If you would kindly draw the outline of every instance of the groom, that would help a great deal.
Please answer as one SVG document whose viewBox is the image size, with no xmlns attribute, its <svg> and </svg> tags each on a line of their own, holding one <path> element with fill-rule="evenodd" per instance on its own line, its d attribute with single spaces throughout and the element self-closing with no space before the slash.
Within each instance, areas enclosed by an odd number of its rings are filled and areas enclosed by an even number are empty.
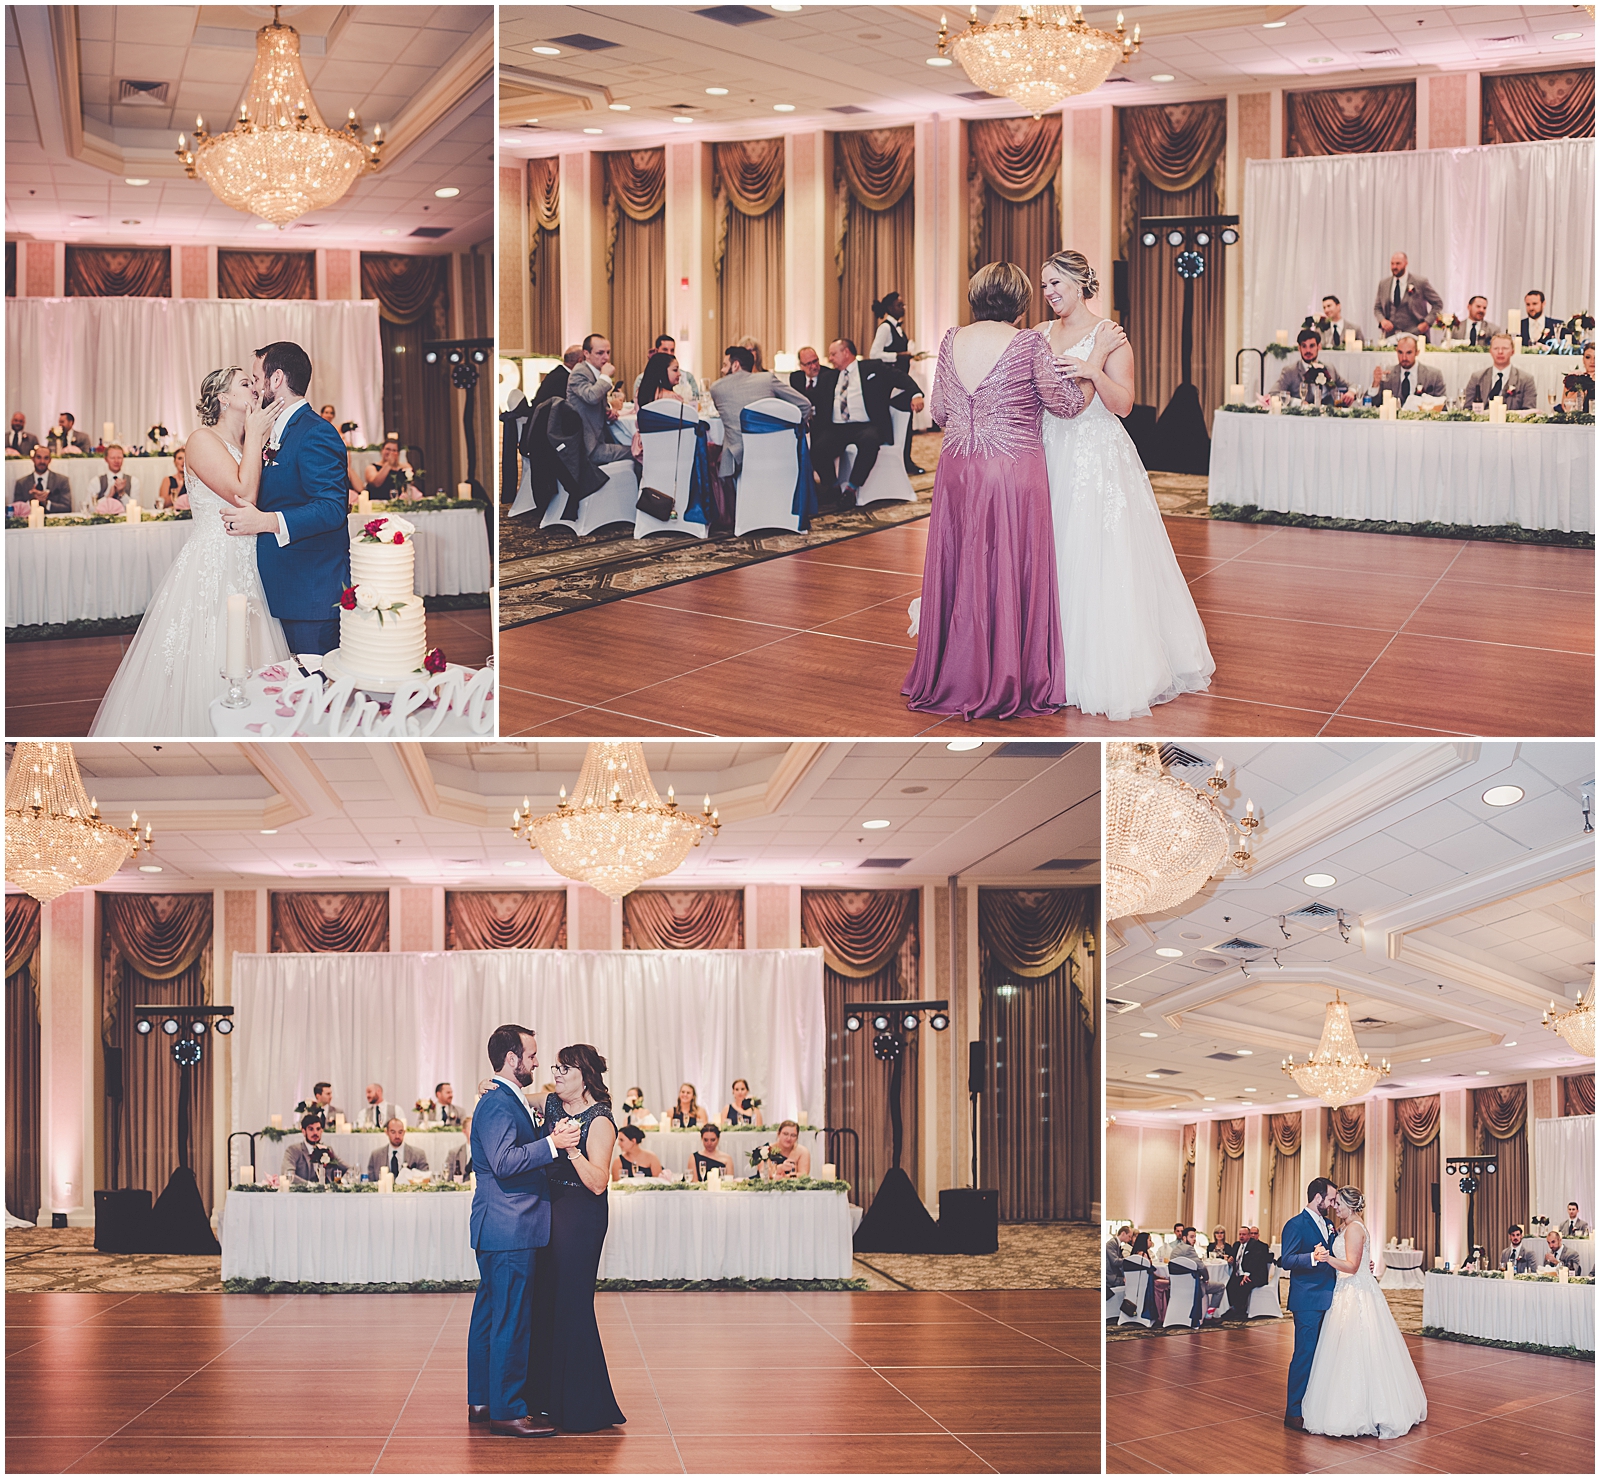
<svg viewBox="0 0 1600 1479">
<path fill-rule="evenodd" d="M 1295 1325 L 1295 1343 L 1288 1374 L 1285 1428 L 1304 1432 L 1302 1405 L 1323 1320 L 1331 1304 L 1337 1278 L 1336 1271 L 1322 1260 L 1329 1254 L 1332 1232 L 1325 1210 L 1337 1194 L 1333 1182 L 1326 1177 L 1317 1177 L 1308 1184 L 1306 1208 L 1286 1223 L 1281 1236 L 1280 1266 L 1290 1272 L 1288 1307 Z"/>
<path fill-rule="evenodd" d="M 299 344 L 280 340 L 254 352 L 254 375 L 263 406 L 281 407 L 263 453 L 264 463 L 256 506 L 226 506 L 222 517 L 230 535 L 257 536 L 257 565 L 271 615 L 280 620 L 291 652 L 322 655 L 339 647 L 338 605 L 349 580 L 348 481 L 347 451 L 336 429 L 307 407 L 305 397 L 313 370 L 309 356 Z"/>
</svg>

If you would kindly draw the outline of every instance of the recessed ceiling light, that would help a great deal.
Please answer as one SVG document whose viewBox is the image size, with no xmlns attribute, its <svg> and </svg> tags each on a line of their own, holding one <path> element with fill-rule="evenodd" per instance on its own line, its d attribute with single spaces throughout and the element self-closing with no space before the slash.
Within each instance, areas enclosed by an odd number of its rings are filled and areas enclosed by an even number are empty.
<svg viewBox="0 0 1600 1479">
<path fill-rule="evenodd" d="M 801 11 L 802 5 L 794 0 L 775 0 L 771 5 L 772 10 L 782 13 L 793 13 Z"/>
<path fill-rule="evenodd" d="M 270 222 L 258 222 L 255 226 L 255 230 L 269 232 L 275 231 L 279 228 Z"/>
<path fill-rule="evenodd" d="M 875 819 L 866 821 L 861 824 L 864 830 L 880 830 L 888 828 L 891 824 L 888 820 L 880 819 Z"/>
<path fill-rule="evenodd" d="M 509 869 L 525 869 L 530 865 L 524 860 L 510 860 L 503 865 Z"/>
<path fill-rule="evenodd" d="M 1235 1049 L 1236 1056 L 1253 1056 L 1253 1050 L 1242 1048 Z"/>
<path fill-rule="evenodd" d="M 1513 1047 L 1518 1045 L 1517 1040 L 1513 1040 L 1505 1042 L 1504 1046 L 1509 1047 Z"/>
<path fill-rule="evenodd" d="M 161 873 L 163 870 L 161 866 L 148 864 L 146 865 L 140 865 L 139 871 L 143 873 Z"/>
<path fill-rule="evenodd" d="M 1215 1102 L 1215 1096 L 1208 1096 L 1203 1096 L 1204 1102 Z"/>
<path fill-rule="evenodd" d="M 729 91 L 727 88 L 717 87 L 709 87 L 705 89 L 707 95 L 719 97 L 727 96 Z"/>
<path fill-rule="evenodd" d="M 845 864 L 839 860 L 826 860 L 818 863 L 817 865 L 820 870 L 831 871 L 843 870 Z"/>
<path fill-rule="evenodd" d="M 1179 936 L 1185 940 L 1196 941 L 1204 938 L 1203 933 L 1196 931 L 1181 931 Z"/>
<path fill-rule="evenodd" d="M 147 178 L 135 178 L 131 177 L 125 179 L 125 184 L 132 186 L 147 186 L 151 181 Z"/>
<path fill-rule="evenodd" d="M 1476 1076 L 1488 1076 L 1490 1070 L 1475 1070 Z"/>
<path fill-rule="evenodd" d="M 1482 800 L 1488 805 L 1494 807 L 1504 807 L 1512 805 L 1522 800 L 1525 794 L 1523 789 L 1514 785 L 1503 785 L 1490 788 L 1483 793 Z"/>
<path fill-rule="evenodd" d="M 277 835 L 278 829 L 261 829 L 259 835 Z"/>
<path fill-rule="evenodd" d="M 538 55 L 550 57 L 562 55 L 560 49 L 554 46 L 546 45 L 535 45 L 530 48 L 533 53 Z"/>
<path fill-rule="evenodd" d="M 1183 950 L 1173 947 L 1162 947 L 1155 951 L 1156 955 L 1165 958 L 1181 958 L 1183 954 Z"/>
<path fill-rule="evenodd" d="M 940 56 L 926 58 L 926 64 L 932 67 L 948 67 L 953 65 L 953 59 Z"/>
<path fill-rule="evenodd" d="M 1166 74 L 1153 74 L 1151 80 L 1155 82 L 1164 83 L 1174 82 L 1175 78 L 1174 74 Z"/>
<path fill-rule="evenodd" d="M 1139 1035 L 1141 1038 L 1152 1039 L 1159 1037 L 1157 1033 L 1150 1031 L 1142 1031 Z"/>
<path fill-rule="evenodd" d="M 1418 1061 L 1425 1064 L 1431 1062 L 1431 1057 L 1424 1057 Z"/>
<path fill-rule="evenodd" d="M 692 123 L 694 120 L 690 117 L 682 115 L 675 115 L 672 120 L 674 123 L 683 124 Z"/>
<path fill-rule="evenodd" d="M 596 127 L 586 127 L 581 131 L 588 135 L 599 135 L 603 133 L 603 129 Z"/>
<path fill-rule="evenodd" d="M 1145 1077 L 1153 1079 L 1159 1079 L 1162 1075 L 1158 1072 L 1149 1072 L 1145 1074 Z"/>
<path fill-rule="evenodd" d="M 1578 40 L 1581 39 L 1583 33 L 1578 31 L 1562 31 L 1554 34 L 1553 39 L 1559 42 Z"/>
<path fill-rule="evenodd" d="M 795 111 L 795 105 L 785 103 L 773 104 L 774 111 L 787 113 Z"/>
<path fill-rule="evenodd" d="M 1330 887 L 1336 884 L 1337 880 L 1333 875 L 1325 873 L 1312 873 L 1304 877 L 1303 881 L 1307 886 L 1315 888 L 1323 888 Z"/>
<path fill-rule="evenodd" d="M 614 102 L 608 105 L 610 110 L 621 112 L 631 111 L 631 105 Z"/>
<path fill-rule="evenodd" d="M 969 752 L 981 748 L 984 741 L 977 739 L 958 739 L 950 741 L 946 744 L 946 749 L 951 752 L 960 753 Z"/>
<path fill-rule="evenodd" d="M 1289 1099 L 1298 1099 L 1300 1096 L 1294 1093 L 1291 1093 L 1286 1096 Z"/>
<path fill-rule="evenodd" d="M 1313 65 L 1318 65 L 1329 64 L 1334 61 L 1334 57 L 1324 56 L 1316 56 L 1308 58 L 1308 64 Z"/>
<path fill-rule="evenodd" d="M 538 124 L 541 119 L 535 117 L 525 119 L 525 123 L 530 124 Z"/>
<path fill-rule="evenodd" d="M 1241 1092 L 1246 1094 L 1250 1094 L 1258 1092 L 1257 1088 L 1251 1087 L 1245 1087 Z"/>
<path fill-rule="evenodd" d="M 1281 20 L 1271 22 L 1263 23 L 1263 28 L 1270 29 L 1283 28 L 1288 22 Z"/>
<path fill-rule="evenodd" d="M 436 198 L 446 199 L 455 198 L 461 193 L 459 187 L 442 187 L 435 190 L 434 194 Z"/>
<path fill-rule="evenodd" d="M 124 218 L 121 222 L 122 225 L 136 226 L 143 223 L 138 219 L 128 219 Z"/>
<path fill-rule="evenodd" d="M 314 862 L 294 862 L 291 866 L 297 869 L 315 869 L 318 865 Z"/>
<path fill-rule="evenodd" d="M 401 233 L 398 228 L 385 228 L 380 231 L 380 235 L 389 236 L 397 236 Z"/>
</svg>

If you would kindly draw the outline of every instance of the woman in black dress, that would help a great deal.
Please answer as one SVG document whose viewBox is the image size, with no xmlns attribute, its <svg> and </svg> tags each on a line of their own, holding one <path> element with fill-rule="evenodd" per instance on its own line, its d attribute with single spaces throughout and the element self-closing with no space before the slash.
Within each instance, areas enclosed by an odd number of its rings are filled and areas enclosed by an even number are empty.
<svg viewBox="0 0 1600 1479">
<path fill-rule="evenodd" d="M 591 1045 L 580 1044 L 561 1048 L 552 1071 L 556 1091 L 548 1096 L 544 1113 L 547 1126 L 569 1117 L 583 1125 L 577 1150 L 553 1160 L 547 1174 L 551 1211 L 550 1242 L 535 1258 L 532 1341 L 528 1374 L 529 1408 L 547 1414 L 553 1425 L 568 1432 L 590 1432 L 626 1422 L 614 1397 L 594 1310 L 595 1281 L 608 1224 L 607 1196 L 616 1132 L 603 1075 L 607 1063 Z"/>
</svg>

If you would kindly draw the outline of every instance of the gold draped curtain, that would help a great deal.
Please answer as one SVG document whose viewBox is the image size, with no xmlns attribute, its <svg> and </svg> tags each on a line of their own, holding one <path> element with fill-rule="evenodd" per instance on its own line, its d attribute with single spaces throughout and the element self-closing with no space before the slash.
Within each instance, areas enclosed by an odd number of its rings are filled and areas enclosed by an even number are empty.
<svg viewBox="0 0 1600 1479">
<path fill-rule="evenodd" d="M 447 891 L 445 897 L 446 949 L 455 950 L 566 949 L 566 890 L 549 890 L 502 892 Z"/>
<path fill-rule="evenodd" d="M 1244 1168 L 1243 1164 L 1245 1120 L 1240 1118 L 1216 1122 L 1216 1148 L 1219 1154 L 1217 1222 L 1232 1231 L 1241 1225 L 1243 1217 Z"/>
<path fill-rule="evenodd" d="M 914 129 L 902 127 L 835 134 L 835 194 L 834 267 L 840 286 L 837 336 L 851 339 L 863 353 L 868 349 L 876 327 L 870 305 L 892 289 L 907 290 L 914 272 Z"/>
<path fill-rule="evenodd" d="M 1416 148 L 1416 87 L 1412 81 L 1355 88 L 1285 92 L 1285 155 L 1291 157 L 1402 151 Z"/>
<path fill-rule="evenodd" d="M 1055 889 L 1021 890 L 982 889 L 979 895 L 979 921 L 981 948 L 989 950 L 1006 971 L 1025 978 L 1046 977 L 1069 965 L 1076 987 L 1079 1010 L 1089 1031 L 1095 1029 L 1095 995 L 1090 955 L 1099 891 L 1092 889 Z"/>
<path fill-rule="evenodd" d="M 968 275 L 987 262 L 1012 261 L 1036 282 L 1028 322 L 1040 322 L 1047 316 L 1036 284 L 1044 260 L 1062 245 L 1058 184 L 1062 163 L 1061 115 L 1057 112 L 1038 119 L 981 119 L 968 124 Z M 963 303 L 962 322 L 970 321 L 970 308 Z"/>
<path fill-rule="evenodd" d="M 361 285 L 363 298 L 378 299 L 381 319 L 390 323 L 411 324 L 427 317 L 436 337 L 443 337 L 449 278 L 449 260 L 447 256 L 362 252 L 361 257 Z"/>
<path fill-rule="evenodd" d="M 1506 1243 L 1505 1230 L 1513 1223 L 1526 1226 L 1529 1214 L 1530 1186 L 1527 1123 L 1527 1084 L 1519 1083 L 1473 1090 L 1472 1095 L 1476 1153 L 1497 1155 L 1499 1168 L 1495 1175 L 1481 1177 L 1479 1190 L 1473 1194 L 1473 1220 L 1476 1237 L 1494 1257 Z"/>
<path fill-rule="evenodd" d="M 1486 144 L 1595 136 L 1595 70 L 1590 68 L 1497 75 L 1487 74 L 1481 77 L 1482 141 Z"/>
<path fill-rule="evenodd" d="M 271 892 L 271 951 L 286 953 L 363 953 L 387 951 L 389 935 L 389 896 L 387 892 Z"/>
<path fill-rule="evenodd" d="M 362 252 L 361 257 L 361 297 L 377 299 L 380 311 L 380 344 L 382 352 L 384 428 L 362 427 L 360 435 L 374 443 L 393 430 L 410 450 L 413 464 L 426 470 L 429 487 L 454 486 L 454 431 L 459 422 L 446 369 L 424 363 L 423 343 L 446 337 L 450 296 L 449 258 L 445 256 Z"/>
<path fill-rule="evenodd" d="M 623 898 L 623 948 L 641 950 L 734 950 L 744 948 L 744 893 L 743 889 L 705 890 L 636 890 Z"/>
<path fill-rule="evenodd" d="M 665 150 L 661 148 L 603 153 L 606 232 L 605 267 L 610 288 L 610 341 L 619 384 L 631 385 L 633 377 L 644 369 L 653 339 L 666 329 L 667 303 L 665 273 Z"/>
<path fill-rule="evenodd" d="M 1563 1115 L 1585 1115 L 1595 1113 L 1595 1074 L 1591 1073 L 1566 1076 L 1561 1079 Z"/>
<path fill-rule="evenodd" d="M 315 253 L 307 251 L 250 251 L 218 248 L 218 294 L 219 298 L 246 299 L 315 300 L 316 296 L 315 281 Z"/>
<path fill-rule="evenodd" d="M 1328 1111 L 1326 1117 L 1326 1132 L 1329 1145 L 1329 1176 L 1338 1186 L 1359 1185 L 1363 1174 L 1366 1127 L 1366 1103 L 1344 1105 Z"/>
<path fill-rule="evenodd" d="M 530 245 L 529 268 L 531 292 L 531 343 L 534 348 L 552 352 L 562 347 L 561 266 L 560 241 L 560 162 L 558 157 L 529 160 Z"/>
<path fill-rule="evenodd" d="M 1265 1222 L 1267 1241 L 1276 1241 L 1285 1222 L 1299 1210 L 1300 1153 L 1302 1141 L 1302 1112 L 1267 1115 L 1266 1129 L 1271 1158 L 1269 1162 Z"/>
<path fill-rule="evenodd" d="M 107 1091 L 103 1106 L 107 1186 L 146 1188 L 158 1197 L 184 1157 L 180 1121 L 189 1120 L 188 1161 L 208 1210 L 214 1200 L 211 1143 L 213 1059 L 219 1039 L 208 1033 L 199 1065 L 183 1070 L 172 1059 L 168 1038 L 159 1031 L 143 1037 L 136 1033 L 133 1007 L 143 1004 L 169 1006 L 181 1019 L 181 1009 L 211 1002 L 213 896 L 208 893 L 169 895 L 106 893 L 98 895 L 101 918 L 101 1035 L 107 1066 Z M 113 1094 L 120 1064 L 121 1095 Z"/>
<path fill-rule="evenodd" d="M 1194 1224 L 1194 1168 L 1196 1161 L 1198 1124 L 1187 1124 L 1183 1126 L 1181 1152 L 1181 1198 L 1180 1213 L 1186 1226 Z"/>
<path fill-rule="evenodd" d="M 1440 1179 L 1440 1096 L 1434 1095 L 1392 1101 L 1395 1129 L 1396 1237 L 1413 1238 L 1429 1259 L 1438 1253 L 1437 1219 L 1433 1211 L 1433 1196 Z"/>
<path fill-rule="evenodd" d="M 1117 110 L 1123 150 L 1119 255 L 1129 258 L 1137 214 L 1136 179 L 1141 176 L 1166 194 L 1186 192 L 1210 177 L 1218 202 L 1225 198 L 1223 174 L 1226 140 L 1226 102 L 1221 99 L 1190 103 L 1133 107 Z"/>
<path fill-rule="evenodd" d="M 171 251 L 168 247 L 145 248 L 96 247 L 68 244 L 65 250 L 65 291 L 68 296 L 104 297 L 111 296 L 171 297 Z"/>
<path fill-rule="evenodd" d="M 762 364 L 769 368 L 774 355 L 785 342 L 784 166 L 786 141 L 781 138 L 713 144 L 714 270 L 718 285 L 718 344 L 711 346 L 715 351 L 749 336 L 762 346 Z"/>
<path fill-rule="evenodd" d="M 41 906 L 38 900 L 23 894 L 8 894 L 5 899 L 5 1117 L 5 1205 L 12 1215 L 30 1223 L 37 1219 L 41 1206 L 39 956 L 41 932 Z"/>
</svg>

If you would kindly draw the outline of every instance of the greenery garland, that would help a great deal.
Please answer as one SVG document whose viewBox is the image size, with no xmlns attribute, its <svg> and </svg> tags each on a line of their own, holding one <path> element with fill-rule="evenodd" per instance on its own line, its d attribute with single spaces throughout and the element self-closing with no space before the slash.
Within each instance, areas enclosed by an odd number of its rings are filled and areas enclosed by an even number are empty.
<svg viewBox="0 0 1600 1479">
<path fill-rule="evenodd" d="M 348 1186 L 338 1183 L 320 1183 L 297 1180 L 290 1186 L 290 1193 L 377 1194 L 380 1189 L 377 1183 L 361 1182 Z M 448 1192 L 453 1193 L 472 1192 L 473 1188 L 464 1184 L 431 1180 L 429 1182 L 398 1185 L 392 1188 L 392 1194 L 402 1194 Z M 258 1183 L 236 1183 L 230 1190 L 241 1193 L 254 1193 L 281 1194 L 281 1189 Z"/>
<path fill-rule="evenodd" d="M 391 1293 L 475 1293 L 479 1283 L 475 1280 L 426 1280 L 409 1283 L 346 1284 L 235 1278 L 223 1281 L 224 1291 L 232 1293 L 270 1294 L 368 1294 Z"/>
<path fill-rule="evenodd" d="M 1552 1346 L 1533 1343 L 1521 1343 L 1467 1335 L 1435 1327 L 1423 1326 L 1420 1334 L 1425 1337 L 1515 1351 L 1558 1356 L 1592 1363 L 1595 1359 L 1595 1351 L 1569 1346 Z"/>
<path fill-rule="evenodd" d="M 110 516 L 96 513 L 86 516 L 56 515 L 46 514 L 45 525 L 51 527 L 77 527 L 128 523 L 126 515 Z M 192 518 L 191 510 L 176 510 L 164 512 L 147 512 L 142 514 L 141 523 L 157 523 L 187 521 Z M 8 514 L 5 523 L 7 529 L 25 529 L 30 527 L 26 517 L 18 518 Z"/>
<path fill-rule="evenodd" d="M 1373 420 L 1380 419 L 1378 408 L 1361 406 L 1339 407 L 1328 405 L 1323 407 L 1305 406 L 1293 400 L 1286 400 L 1277 414 L 1292 417 Z M 1462 409 L 1443 411 L 1399 411 L 1396 420 L 1415 422 L 1474 422 L 1486 424 L 1491 420 L 1487 413 L 1478 414 Z M 1595 424 L 1593 413 L 1567 413 L 1559 409 L 1550 415 L 1519 416 L 1517 420 L 1519 424 L 1584 426 Z M 1221 412 L 1239 415 L 1263 415 L 1274 414 L 1266 407 L 1254 404 L 1227 403 L 1217 408 Z"/>
<path fill-rule="evenodd" d="M 395 499 L 383 501 L 371 500 L 369 504 L 371 512 L 400 514 L 410 512 L 442 511 L 456 508 L 486 510 L 491 506 L 487 499 L 475 497 L 466 500 L 442 495 L 415 500 Z"/>
<path fill-rule="evenodd" d="M 596 1281 L 596 1292 L 617 1292 L 654 1290 L 695 1292 L 706 1291 L 800 1292 L 831 1291 L 863 1291 L 871 1287 L 866 1279 L 732 1279 L 708 1280 L 647 1280 L 605 1279 Z M 279 1294 L 476 1293 L 477 1280 L 426 1280 L 409 1283 L 394 1282 L 363 1284 L 306 1282 L 235 1278 L 222 1281 L 226 1293 Z"/>
<path fill-rule="evenodd" d="M 1447 1277 L 1505 1280 L 1504 1270 L 1476 1270 L 1460 1268 L 1445 1270 L 1436 1269 L 1427 1271 L 1431 1274 Z M 1552 1284 L 1556 1284 L 1557 1280 L 1552 1275 L 1518 1273 L 1513 1276 L 1515 1281 Z M 1594 1281 L 1593 1277 L 1570 1276 L 1567 1281 L 1569 1285 L 1592 1285 Z"/>
<path fill-rule="evenodd" d="M 1528 530 L 1517 524 L 1486 526 L 1351 519 L 1264 509 L 1250 503 L 1242 506 L 1220 503 L 1209 506 L 1209 517 L 1216 520 L 1276 526 L 1462 540 L 1532 544 L 1584 549 L 1595 548 L 1595 534 L 1586 531 Z"/>
<path fill-rule="evenodd" d="M 809 1191 L 827 1191 L 848 1192 L 851 1184 L 842 1180 L 817 1180 L 810 1178 L 793 1178 L 784 1180 L 723 1181 L 722 1190 L 738 1192 Z M 627 1178 L 610 1184 L 613 1190 L 628 1192 L 683 1191 L 705 1192 L 709 1190 L 707 1183 L 691 1181 L 663 1182 Z"/>
<path fill-rule="evenodd" d="M 664 1279 L 658 1280 L 602 1279 L 596 1282 L 596 1292 L 619 1292 L 656 1290 L 693 1292 L 708 1291 L 777 1291 L 781 1292 L 858 1291 L 870 1289 L 870 1283 L 864 1278 L 835 1279 L 759 1279 L 730 1278 L 711 1280 Z"/>
</svg>

